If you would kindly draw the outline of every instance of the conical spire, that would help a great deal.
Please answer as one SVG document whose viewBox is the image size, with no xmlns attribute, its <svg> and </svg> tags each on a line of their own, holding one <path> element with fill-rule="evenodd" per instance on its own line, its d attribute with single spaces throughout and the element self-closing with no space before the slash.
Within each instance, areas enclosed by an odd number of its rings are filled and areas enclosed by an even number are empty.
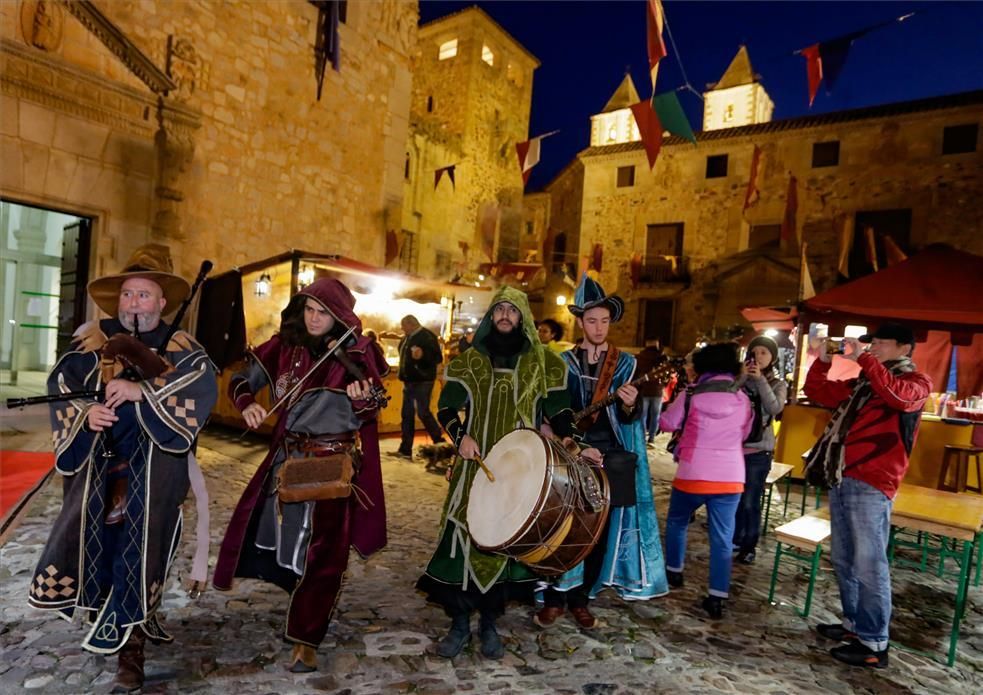
<svg viewBox="0 0 983 695">
<path fill-rule="evenodd" d="M 719 82 L 712 88 L 718 90 L 756 82 L 757 78 L 750 61 L 746 46 L 741 45 L 737 53 L 733 59 Z"/>
<path fill-rule="evenodd" d="M 631 107 L 631 105 L 639 102 L 640 98 L 637 91 L 630 74 L 626 73 L 624 78 L 619 86 L 604 108 L 601 113 L 607 113 Z"/>
</svg>

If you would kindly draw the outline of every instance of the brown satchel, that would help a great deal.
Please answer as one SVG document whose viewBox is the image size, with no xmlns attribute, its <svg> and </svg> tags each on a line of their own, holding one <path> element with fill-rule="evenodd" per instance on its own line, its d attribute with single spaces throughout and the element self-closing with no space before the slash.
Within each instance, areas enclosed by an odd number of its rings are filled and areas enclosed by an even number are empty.
<svg viewBox="0 0 983 695">
<path fill-rule="evenodd" d="M 287 503 L 334 499 L 351 496 L 352 490 L 352 481 L 355 471 L 355 464 L 350 453 L 337 453 L 326 456 L 287 458 L 277 471 L 277 493 L 281 501 Z"/>
</svg>

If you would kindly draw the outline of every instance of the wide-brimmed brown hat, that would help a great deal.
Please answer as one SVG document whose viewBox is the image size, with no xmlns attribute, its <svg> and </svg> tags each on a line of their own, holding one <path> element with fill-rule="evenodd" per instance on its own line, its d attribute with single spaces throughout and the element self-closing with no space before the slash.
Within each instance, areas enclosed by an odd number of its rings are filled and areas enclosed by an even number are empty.
<svg viewBox="0 0 983 695">
<path fill-rule="evenodd" d="M 173 264 L 168 246 L 154 243 L 149 243 L 137 248 L 124 266 L 120 273 L 96 279 L 89 283 L 87 288 L 88 292 L 99 308 L 111 316 L 118 315 L 119 296 L 122 285 L 129 278 L 145 278 L 158 284 L 162 289 L 166 304 L 162 315 L 169 315 L 175 312 L 190 293 L 190 286 L 188 282 L 173 272 Z"/>
</svg>

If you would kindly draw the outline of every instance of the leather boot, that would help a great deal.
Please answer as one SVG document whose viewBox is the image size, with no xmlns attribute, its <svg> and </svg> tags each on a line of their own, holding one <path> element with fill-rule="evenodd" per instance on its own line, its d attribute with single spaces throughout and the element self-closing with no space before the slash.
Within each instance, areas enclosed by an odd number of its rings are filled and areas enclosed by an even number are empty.
<svg viewBox="0 0 983 695">
<path fill-rule="evenodd" d="M 121 523 L 123 521 L 126 502 L 128 478 L 124 476 L 112 480 L 107 491 L 108 504 L 106 506 L 107 511 L 104 522 L 107 525 L 113 525 Z M 119 466 L 109 471 L 125 470 L 126 464 L 124 463 L 121 470 Z"/>
<path fill-rule="evenodd" d="M 293 646 L 290 666 L 287 668 L 294 673 L 309 673 L 317 670 L 316 649 L 304 644 L 296 643 Z"/>
<path fill-rule="evenodd" d="M 497 660 L 503 658 L 505 652 L 503 643 L 496 629 L 495 620 L 495 616 L 491 615 L 482 615 L 480 619 L 479 630 L 479 637 L 481 645 L 481 652 L 483 656 L 489 659 Z"/>
<path fill-rule="evenodd" d="M 445 637 L 438 643 L 436 651 L 439 656 L 450 659 L 456 657 L 471 640 L 470 625 L 470 615 L 459 615 L 454 617 L 453 616 L 451 629 Z"/>
<path fill-rule="evenodd" d="M 136 626 L 132 631 L 130 636 L 118 654 L 118 665 L 113 688 L 111 692 L 116 693 L 130 693 L 141 689 L 144 682 L 144 664 L 145 658 L 144 654 L 145 634 L 140 626 Z"/>
</svg>

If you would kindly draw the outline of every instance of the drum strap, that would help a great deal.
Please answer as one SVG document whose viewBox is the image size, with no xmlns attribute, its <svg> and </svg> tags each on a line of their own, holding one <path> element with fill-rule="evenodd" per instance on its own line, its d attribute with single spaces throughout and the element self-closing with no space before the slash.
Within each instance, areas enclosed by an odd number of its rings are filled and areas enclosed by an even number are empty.
<svg viewBox="0 0 983 695">
<path fill-rule="evenodd" d="M 591 404 L 595 403 L 605 398 L 612 383 L 618 361 L 619 353 L 618 349 L 610 344 L 601 367 L 592 393 Z M 585 353 L 581 368 L 586 375 L 588 372 L 588 366 Z M 599 411 L 590 416 L 590 420 L 592 424 L 596 422 L 599 416 Z"/>
</svg>

